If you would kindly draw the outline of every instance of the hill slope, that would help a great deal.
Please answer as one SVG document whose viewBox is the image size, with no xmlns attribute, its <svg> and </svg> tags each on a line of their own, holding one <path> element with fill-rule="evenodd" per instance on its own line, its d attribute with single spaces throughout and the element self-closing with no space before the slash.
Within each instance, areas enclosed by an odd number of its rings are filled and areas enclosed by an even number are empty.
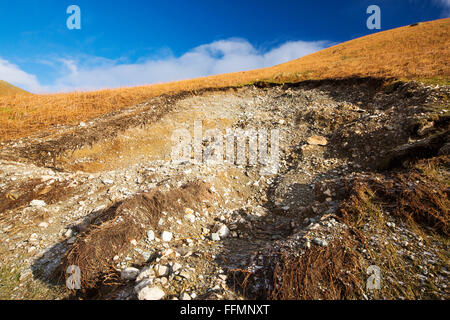
<svg viewBox="0 0 450 320">
<path fill-rule="evenodd" d="M 0 81 L 0 96 L 8 96 L 18 94 L 29 94 L 28 92 L 13 85 L 5 81 L 1 80 Z"/>
<path fill-rule="evenodd" d="M 116 111 L 145 101 L 152 97 L 171 92 L 186 90 L 196 90 L 207 87 L 216 87 L 235 86 L 262 80 L 282 82 L 303 81 L 301 80 L 352 77 L 372 77 L 417 79 L 448 84 L 450 69 L 449 63 L 450 59 L 450 19 L 441 19 L 412 26 L 408 26 L 382 32 L 349 41 L 287 63 L 268 68 L 220 75 L 156 85 L 98 91 L 94 92 L 44 95 L 0 97 L 0 108 L 8 111 L 0 113 L 0 140 L 18 138 L 57 124 L 74 124 L 112 111 Z"/>
</svg>

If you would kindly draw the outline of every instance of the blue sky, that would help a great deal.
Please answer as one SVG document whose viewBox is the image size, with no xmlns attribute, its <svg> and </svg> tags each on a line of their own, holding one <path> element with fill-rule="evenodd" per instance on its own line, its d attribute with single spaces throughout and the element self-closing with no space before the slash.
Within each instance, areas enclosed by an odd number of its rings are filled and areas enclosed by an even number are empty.
<svg viewBox="0 0 450 320">
<path fill-rule="evenodd" d="M 138 0 L 21 0 L 11 1 L 0 0 L 0 78 L 33 92 L 51 92 L 94 89 L 155 83 L 270 66 L 297 58 L 335 44 L 379 31 L 366 29 L 367 6 L 374 4 L 381 8 L 381 31 L 421 21 L 427 21 L 450 16 L 450 0 L 347 0 L 343 1 L 277 0 L 166 0 L 162 1 Z M 69 30 L 65 23 L 70 15 L 65 12 L 69 5 L 78 5 L 81 10 L 81 30 Z"/>
</svg>

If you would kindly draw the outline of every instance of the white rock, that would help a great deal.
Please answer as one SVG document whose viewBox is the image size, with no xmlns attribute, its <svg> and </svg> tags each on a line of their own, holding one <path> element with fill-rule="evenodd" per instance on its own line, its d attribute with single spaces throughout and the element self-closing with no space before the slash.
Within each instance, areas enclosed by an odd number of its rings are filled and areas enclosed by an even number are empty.
<svg viewBox="0 0 450 320">
<path fill-rule="evenodd" d="M 136 246 L 137 245 L 137 241 L 134 239 L 130 241 L 131 245 Z"/>
<path fill-rule="evenodd" d="M 149 278 L 154 278 L 155 276 L 155 271 L 152 266 L 149 266 L 145 268 L 141 270 L 141 271 L 136 279 L 137 283 L 138 282 L 144 279 Z"/>
<path fill-rule="evenodd" d="M 109 179 L 103 179 L 102 182 L 103 184 L 108 185 L 112 184 L 115 182 L 113 180 Z"/>
<path fill-rule="evenodd" d="M 64 236 L 67 238 L 69 238 L 73 236 L 73 231 L 72 229 L 68 229 L 65 233 Z"/>
<path fill-rule="evenodd" d="M 182 267 L 182 265 L 176 262 L 176 263 L 173 264 L 172 268 L 173 272 L 175 272 L 181 269 Z"/>
<path fill-rule="evenodd" d="M 157 273 L 159 277 L 163 277 L 169 275 L 169 267 L 162 265 L 157 265 L 155 268 L 155 270 Z"/>
<path fill-rule="evenodd" d="M 220 241 L 220 237 L 218 233 L 212 233 L 211 236 L 211 240 L 216 241 Z"/>
<path fill-rule="evenodd" d="M 162 232 L 161 236 L 162 240 L 166 242 L 170 242 L 172 240 L 173 236 L 173 234 L 171 232 L 165 231 L 163 232 Z"/>
<path fill-rule="evenodd" d="M 48 227 L 48 223 L 44 222 L 41 222 L 39 225 L 39 227 L 43 228 L 47 228 Z"/>
<path fill-rule="evenodd" d="M 155 239 L 155 235 L 154 231 L 150 230 L 147 232 L 147 239 L 150 241 L 154 241 Z"/>
<path fill-rule="evenodd" d="M 147 286 L 143 288 L 138 292 L 138 299 L 141 300 L 161 300 L 165 295 L 165 293 L 160 287 L 156 286 L 150 287 Z"/>
<path fill-rule="evenodd" d="M 230 235 L 230 231 L 229 229 L 226 225 L 222 225 L 217 232 L 217 234 L 218 234 L 220 238 L 224 238 L 228 237 L 229 233 Z"/>
<path fill-rule="evenodd" d="M 185 211 L 186 215 L 194 214 L 194 210 L 190 208 L 186 208 Z"/>
<path fill-rule="evenodd" d="M 72 237 L 68 239 L 67 242 L 67 243 L 72 244 L 76 241 L 76 237 Z"/>
<path fill-rule="evenodd" d="M 45 201 L 41 200 L 33 200 L 30 202 L 30 206 L 35 207 L 42 207 L 46 206 L 46 205 Z"/>
<path fill-rule="evenodd" d="M 190 295 L 185 292 L 180 296 L 180 300 L 190 300 L 192 299 Z"/>
<path fill-rule="evenodd" d="M 139 269 L 131 267 L 129 267 L 122 270 L 121 274 L 121 278 L 127 280 L 135 280 L 139 274 Z"/>
<path fill-rule="evenodd" d="M 196 218 L 194 214 L 186 214 L 184 218 L 190 222 L 193 223 L 196 221 Z"/>
</svg>

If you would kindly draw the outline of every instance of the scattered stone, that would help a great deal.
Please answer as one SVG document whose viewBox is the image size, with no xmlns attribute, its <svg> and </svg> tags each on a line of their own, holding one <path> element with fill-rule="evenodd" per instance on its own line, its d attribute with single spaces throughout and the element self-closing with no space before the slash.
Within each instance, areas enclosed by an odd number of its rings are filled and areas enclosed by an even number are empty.
<svg viewBox="0 0 450 320">
<path fill-rule="evenodd" d="M 171 232 L 165 231 L 163 232 L 162 232 L 161 236 L 162 240 L 166 242 L 170 242 L 172 240 L 173 236 L 173 234 Z"/>
<path fill-rule="evenodd" d="M 156 286 L 150 287 L 147 286 L 143 288 L 138 292 L 138 299 L 141 300 L 161 300 L 165 295 L 165 293 L 160 287 Z"/>
<path fill-rule="evenodd" d="M 229 228 L 225 225 L 223 225 L 218 229 L 217 234 L 218 234 L 220 238 L 224 238 L 228 237 L 229 233 L 230 235 L 230 231 Z"/>
<path fill-rule="evenodd" d="M 155 266 L 155 271 L 156 271 L 158 276 L 161 277 L 163 277 L 169 275 L 169 267 L 162 265 L 159 265 Z"/>
<path fill-rule="evenodd" d="M 46 206 L 46 202 L 42 200 L 33 200 L 30 202 L 30 206 L 33 207 L 42 207 Z"/>
<path fill-rule="evenodd" d="M 155 276 L 155 271 L 153 267 L 151 266 L 149 266 L 145 268 L 141 270 L 141 271 L 137 277 L 136 280 L 138 282 L 144 279 L 149 278 L 154 278 Z"/>
<path fill-rule="evenodd" d="M 41 222 L 39 225 L 39 227 L 44 228 L 44 229 L 48 227 L 48 223 L 44 222 Z"/>
<path fill-rule="evenodd" d="M 154 231 L 150 230 L 147 232 L 147 237 L 148 241 L 154 241 L 155 239 L 155 235 Z"/>
<path fill-rule="evenodd" d="M 322 136 L 312 136 L 307 139 L 307 143 L 310 145 L 318 145 L 323 146 L 327 145 L 328 142 L 326 138 Z"/>
<path fill-rule="evenodd" d="M 106 185 L 110 185 L 114 183 L 114 181 L 110 179 L 104 179 L 103 178 L 102 183 Z"/>
<path fill-rule="evenodd" d="M 73 235 L 73 231 L 72 229 L 68 229 L 64 234 L 65 237 L 68 238 L 72 237 Z"/>
<path fill-rule="evenodd" d="M 123 270 L 122 270 L 121 274 L 121 278 L 127 280 L 135 280 L 139 274 L 139 269 L 133 267 L 129 267 Z"/>
<path fill-rule="evenodd" d="M 186 214 L 184 218 L 190 222 L 193 223 L 196 221 L 196 218 L 194 214 Z"/>
<path fill-rule="evenodd" d="M 191 296 L 187 293 L 185 292 L 180 296 L 180 300 L 190 300 L 192 299 Z"/>
<path fill-rule="evenodd" d="M 318 238 L 314 238 L 313 241 L 316 244 L 321 246 L 326 247 L 328 246 L 328 242 L 326 240 Z"/>
<path fill-rule="evenodd" d="M 182 268 L 182 265 L 176 262 L 175 262 L 172 267 L 172 271 L 175 272 L 176 272 Z"/>
<path fill-rule="evenodd" d="M 211 240 L 216 241 L 220 241 L 220 237 L 218 233 L 212 233 L 211 236 Z"/>
</svg>

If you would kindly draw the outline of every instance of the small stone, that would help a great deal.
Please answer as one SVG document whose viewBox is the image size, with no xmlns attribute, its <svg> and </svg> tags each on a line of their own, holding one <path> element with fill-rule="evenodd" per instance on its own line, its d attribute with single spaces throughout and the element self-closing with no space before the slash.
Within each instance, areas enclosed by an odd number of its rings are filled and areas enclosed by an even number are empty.
<svg viewBox="0 0 450 320">
<path fill-rule="evenodd" d="M 331 193 L 330 189 L 327 189 L 327 190 L 323 192 L 323 194 L 329 197 L 331 197 Z"/>
<path fill-rule="evenodd" d="M 230 234 L 230 230 L 229 229 L 226 225 L 222 225 L 217 232 L 217 234 L 218 234 L 220 238 L 225 238 Z"/>
<path fill-rule="evenodd" d="M 133 267 L 129 267 L 123 270 L 122 270 L 121 274 L 121 278 L 127 280 L 135 280 L 139 274 L 139 269 Z"/>
<path fill-rule="evenodd" d="M 68 238 L 72 237 L 73 235 L 73 231 L 72 229 L 68 229 L 64 234 L 65 237 Z"/>
<path fill-rule="evenodd" d="M 184 218 L 190 222 L 193 223 L 196 221 L 196 218 L 194 214 L 186 214 Z"/>
<path fill-rule="evenodd" d="M 190 208 L 186 208 L 185 211 L 186 215 L 194 214 L 194 210 Z"/>
<path fill-rule="evenodd" d="M 103 184 L 108 185 L 112 184 L 115 182 L 113 180 L 109 179 L 103 179 L 102 182 Z"/>
<path fill-rule="evenodd" d="M 179 274 L 180 276 L 186 279 L 190 279 L 191 276 L 190 275 L 187 271 L 181 271 Z"/>
<path fill-rule="evenodd" d="M 149 286 L 142 288 L 138 293 L 138 299 L 141 300 L 160 300 L 165 296 L 165 292 L 159 287 L 158 286 L 148 287 Z"/>
<path fill-rule="evenodd" d="M 44 229 L 48 227 L 48 223 L 44 222 L 41 222 L 39 225 L 39 227 L 44 228 Z"/>
<path fill-rule="evenodd" d="M 192 299 L 190 295 L 185 292 L 180 296 L 180 300 L 190 300 Z"/>
<path fill-rule="evenodd" d="M 134 239 L 130 241 L 131 245 L 136 246 L 137 245 L 137 241 Z"/>
<path fill-rule="evenodd" d="M 173 236 L 174 235 L 170 232 L 166 231 L 163 231 L 161 236 L 162 240 L 166 242 L 170 242 L 172 240 Z"/>
<path fill-rule="evenodd" d="M 136 280 L 138 282 L 144 279 L 149 278 L 154 278 L 155 276 L 155 270 L 150 266 L 149 266 L 145 268 L 141 270 L 141 271 L 137 277 Z"/>
<path fill-rule="evenodd" d="M 218 233 L 212 233 L 211 236 L 211 240 L 216 241 L 220 241 L 220 237 Z"/>
<path fill-rule="evenodd" d="M 169 275 L 169 267 L 162 265 L 158 265 L 155 267 L 155 271 L 156 271 L 158 276 L 161 277 L 163 277 Z"/>
<path fill-rule="evenodd" d="M 154 231 L 150 230 L 147 232 L 147 239 L 150 241 L 154 241 L 155 239 L 155 235 Z"/>
<path fill-rule="evenodd" d="M 307 139 L 307 143 L 310 145 L 318 145 L 323 146 L 327 145 L 328 142 L 326 138 L 322 136 L 312 136 Z"/>
<path fill-rule="evenodd" d="M 42 207 L 46 206 L 46 205 L 45 201 L 41 200 L 33 200 L 30 202 L 30 206 L 33 207 Z"/>
<path fill-rule="evenodd" d="M 175 272 L 181 269 L 182 267 L 182 265 L 178 263 L 174 263 L 172 267 L 173 272 Z"/>
<path fill-rule="evenodd" d="M 316 238 L 312 241 L 316 244 L 324 247 L 328 246 L 328 242 L 326 240 L 318 238 Z"/>
</svg>

